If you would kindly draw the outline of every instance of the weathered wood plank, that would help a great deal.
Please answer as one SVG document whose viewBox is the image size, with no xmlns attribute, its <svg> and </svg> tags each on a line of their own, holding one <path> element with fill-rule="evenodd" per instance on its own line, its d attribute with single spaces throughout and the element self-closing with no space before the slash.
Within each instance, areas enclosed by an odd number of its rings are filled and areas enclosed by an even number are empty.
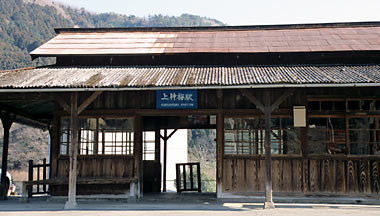
<svg viewBox="0 0 380 216">
<path fill-rule="evenodd" d="M 379 193 L 380 191 L 380 182 L 379 167 L 379 161 L 370 161 L 371 163 L 371 192 L 374 193 Z"/>
<path fill-rule="evenodd" d="M 292 160 L 283 160 L 282 169 L 282 181 L 281 190 L 285 192 L 292 192 L 293 190 L 292 180 L 294 173 L 292 169 L 293 168 L 292 164 Z"/>
<path fill-rule="evenodd" d="M 338 193 L 343 193 L 347 191 L 346 170 L 346 165 L 345 161 L 341 160 L 335 160 L 334 166 L 336 171 L 335 185 L 336 185 L 335 191 Z"/>
<path fill-rule="evenodd" d="M 303 182 L 303 164 L 302 160 L 292 160 L 293 166 L 293 172 L 292 170 L 293 176 L 293 181 L 292 183 L 293 187 L 293 191 L 296 192 L 303 192 L 304 183 Z"/>
<path fill-rule="evenodd" d="M 358 191 L 361 193 L 369 193 L 369 184 L 368 177 L 369 179 L 368 172 L 368 161 L 357 161 L 358 167 L 358 177 L 359 175 L 358 184 Z"/>
<path fill-rule="evenodd" d="M 356 162 L 352 160 L 349 160 L 347 163 L 347 192 L 354 193 L 358 192 L 358 182 L 357 173 Z"/>
<path fill-rule="evenodd" d="M 127 178 L 121 177 L 78 177 L 77 180 L 77 184 L 124 184 L 133 182 L 137 182 L 137 178 L 131 177 Z M 25 184 L 30 185 L 42 184 L 59 185 L 66 185 L 70 182 L 68 178 L 53 178 L 53 179 L 30 181 L 26 181 Z"/>
</svg>

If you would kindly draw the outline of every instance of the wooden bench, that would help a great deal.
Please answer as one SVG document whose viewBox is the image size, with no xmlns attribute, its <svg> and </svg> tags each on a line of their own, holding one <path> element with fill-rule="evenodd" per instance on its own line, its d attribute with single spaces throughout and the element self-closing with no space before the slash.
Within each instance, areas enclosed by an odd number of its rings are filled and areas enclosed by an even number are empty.
<svg viewBox="0 0 380 216">
<path fill-rule="evenodd" d="M 128 201 L 135 201 L 139 196 L 139 188 L 138 179 L 133 177 L 77 177 L 77 185 L 81 185 L 102 184 L 125 184 L 130 183 L 130 191 Z M 28 202 L 28 198 L 32 198 L 32 192 L 29 190 L 33 190 L 32 185 L 68 185 L 69 180 L 66 176 L 66 178 L 55 178 L 43 180 L 29 181 L 24 181 L 22 188 L 22 197 L 21 202 Z"/>
</svg>

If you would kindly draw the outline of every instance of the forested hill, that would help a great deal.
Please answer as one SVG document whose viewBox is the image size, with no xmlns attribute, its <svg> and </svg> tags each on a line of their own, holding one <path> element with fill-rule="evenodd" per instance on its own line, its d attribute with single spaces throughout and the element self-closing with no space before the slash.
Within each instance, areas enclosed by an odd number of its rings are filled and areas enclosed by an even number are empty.
<svg viewBox="0 0 380 216">
<path fill-rule="evenodd" d="M 73 27 L 123 27 L 194 26 L 206 26 L 225 25 L 221 22 L 216 20 L 203 17 L 186 14 L 176 17 L 171 16 L 155 15 L 143 18 L 132 15 L 128 16 L 111 13 L 106 13 L 98 14 L 89 12 L 84 9 L 73 8 L 54 3 L 50 0 L 0 0 L 0 71 L 10 69 L 33 66 L 37 64 L 49 64 L 53 63 L 53 59 L 45 59 L 37 63 L 36 61 L 32 62 L 28 52 L 34 49 L 54 36 L 54 28 Z M 47 158 L 48 143 L 48 132 L 35 129 L 22 125 L 14 124 L 11 129 L 8 167 L 15 179 L 22 180 L 26 180 L 27 166 L 27 161 L 31 159 L 38 161 L 43 158 Z M 200 132 L 192 131 L 190 138 L 190 148 L 196 150 L 191 150 L 192 158 L 206 158 L 202 155 L 210 153 L 207 151 L 201 151 L 205 153 L 198 153 L 193 145 L 194 142 L 200 142 Z M 2 152 L 2 127 L 0 122 L 0 152 Z M 203 144 L 198 148 L 205 149 L 210 149 Z M 23 171 L 22 174 L 16 175 L 15 171 Z M 211 135 L 205 138 L 213 140 Z M 207 130 L 206 134 L 211 134 Z"/>
<path fill-rule="evenodd" d="M 100 14 L 89 12 L 82 8 L 80 9 L 62 5 L 48 0 L 0 0 L 0 70 L 32 66 L 36 64 L 47 64 L 52 63 L 52 60 L 46 59 L 39 62 L 32 62 L 28 53 L 54 36 L 54 28 L 73 27 L 147 27 L 152 26 L 156 27 L 179 26 L 208 26 L 223 25 L 223 23 L 217 20 L 193 15 L 185 14 L 176 17 L 172 16 L 155 15 L 147 17 L 138 17 L 131 15 L 127 16 L 113 13 L 102 13 Z"/>
</svg>

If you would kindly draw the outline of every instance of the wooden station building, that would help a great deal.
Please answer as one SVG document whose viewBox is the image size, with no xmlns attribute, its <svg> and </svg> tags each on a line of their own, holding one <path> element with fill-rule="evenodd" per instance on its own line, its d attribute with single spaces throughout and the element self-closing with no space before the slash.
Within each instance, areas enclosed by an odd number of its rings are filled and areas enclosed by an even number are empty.
<svg viewBox="0 0 380 216">
<path fill-rule="evenodd" d="M 147 176 L 160 178 L 161 173 L 154 170 L 164 168 L 160 164 L 160 137 L 169 138 L 168 134 L 162 135 L 159 129 L 203 128 L 217 130 L 217 155 L 217 197 L 223 198 L 232 195 L 266 194 L 266 202 L 270 207 L 272 192 L 294 195 L 342 194 L 379 195 L 380 188 L 380 22 L 350 23 L 222 27 L 76 29 L 57 29 L 55 37 L 30 53 L 32 58 L 45 57 L 56 57 L 56 65 L 0 72 L 0 105 L 4 116 L 14 114 L 35 123 L 47 126 L 51 136 L 50 195 L 69 195 L 68 208 L 75 206 L 75 194 L 124 193 L 130 190 L 141 196 L 145 188 L 155 191 L 160 190 L 160 183 L 144 181 Z M 156 131 L 154 161 L 144 162 L 143 131 Z"/>
</svg>

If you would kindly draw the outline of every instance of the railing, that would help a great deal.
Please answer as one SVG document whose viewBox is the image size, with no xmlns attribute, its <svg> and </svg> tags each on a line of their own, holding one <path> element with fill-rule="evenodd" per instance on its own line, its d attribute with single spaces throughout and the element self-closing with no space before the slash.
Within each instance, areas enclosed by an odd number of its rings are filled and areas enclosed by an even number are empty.
<svg viewBox="0 0 380 216">
<path fill-rule="evenodd" d="M 51 165 L 46 163 L 46 159 L 43 159 L 43 160 L 42 164 L 33 164 L 33 160 L 29 160 L 29 166 L 28 181 L 31 182 L 36 182 L 36 184 L 28 185 L 28 197 L 32 197 L 35 194 L 44 194 L 49 193 L 49 187 L 47 187 L 47 183 L 45 182 L 43 181 L 47 180 L 49 170 Z M 36 190 L 34 190 L 34 186 L 36 186 Z M 35 171 L 36 169 L 36 175 L 34 175 Z M 44 182 L 40 184 L 39 182 Z"/>
<path fill-rule="evenodd" d="M 176 164 L 176 182 L 177 192 L 179 193 L 183 191 L 196 191 L 201 192 L 201 180 L 200 163 L 179 163 L 181 164 Z M 196 167 L 196 173 L 194 173 L 194 167 Z"/>
</svg>

